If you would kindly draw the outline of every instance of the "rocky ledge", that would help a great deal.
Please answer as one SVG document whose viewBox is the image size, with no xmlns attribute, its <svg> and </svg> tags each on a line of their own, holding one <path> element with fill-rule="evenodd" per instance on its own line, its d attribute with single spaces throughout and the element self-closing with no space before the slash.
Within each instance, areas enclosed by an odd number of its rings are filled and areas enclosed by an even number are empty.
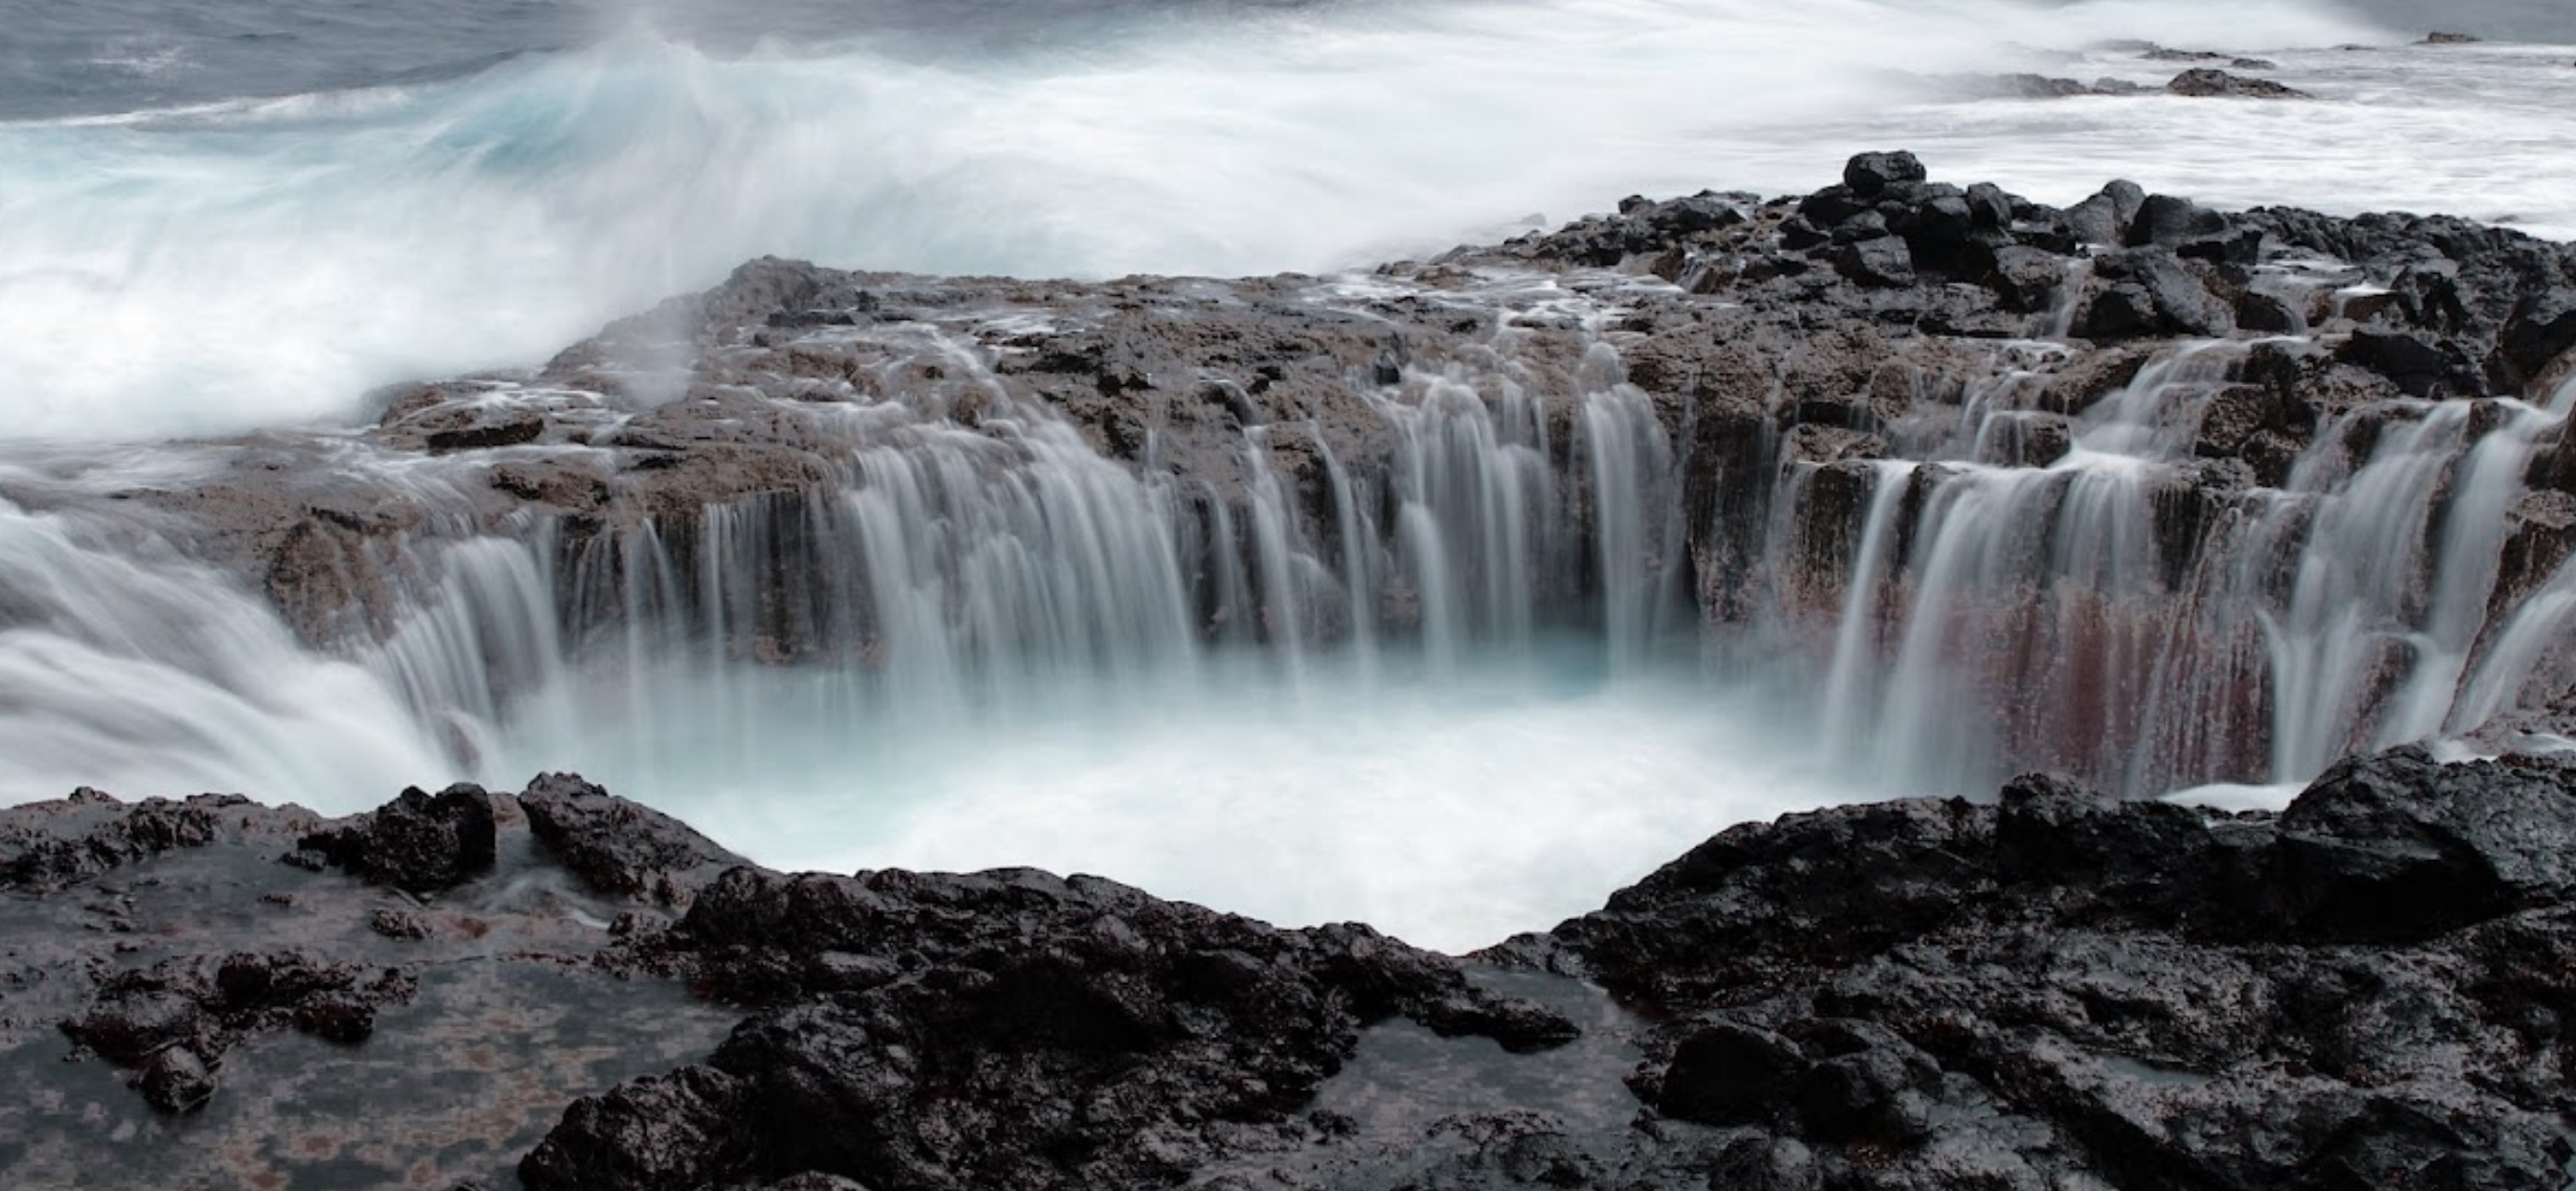
<svg viewBox="0 0 2576 1191">
<path fill-rule="evenodd" d="M 1058 548 L 1019 533 L 1080 516 L 1151 539 L 1154 628 L 1188 643 L 1508 636 L 1540 621 L 1600 628 L 1605 609 L 1818 652 L 1899 636 L 1930 569 L 1951 506 L 2008 504 L 1963 607 L 2060 619 L 2055 649 L 1985 651 L 1963 630 L 1955 670 L 1985 676 L 1997 753 L 2132 793 L 2271 775 L 2276 687 L 2256 621 L 2296 619 L 2304 573 L 2335 574 L 2334 506 L 2403 486 L 2421 507 L 2388 513 L 2378 542 L 2406 577 L 2362 582 L 2393 626 L 2334 704 L 2339 720 L 2294 769 L 2430 730 L 2377 728 L 2426 622 L 2443 523 L 2476 442 L 2499 508 L 2474 513 L 2493 583 L 2459 598 L 2460 651 L 2497 677 L 2496 708 L 2547 708 L 2576 688 L 2576 657 L 2530 657 L 2511 625 L 2576 548 L 2576 460 L 2563 419 L 2533 419 L 2576 388 L 2576 247 L 2442 216 L 2224 212 L 2118 181 L 2067 207 L 1934 179 L 1910 153 L 1860 154 L 1837 182 L 1804 196 L 1640 198 L 1558 229 L 1343 276 L 1077 282 L 901 276 L 756 260 L 713 289 L 616 323 L 539 367 L 389 390 L 371 426 L 172 446 L 139 472 L 115 456 L 0 472 L 0 500 L 59 517 L 107 552 L 168 545 L 266 598 L 308 647 L 365 660 L 414 637 L 538 637 L 580 650 L 641 635 L 746 663 L 873 667 L 907 650 L 980 658 L 976 626 L 894 606 L 870 585 L 996 589 L 966 573 L 982 557 Z M 1080 657 L 1137 636 L 1134 592 L 1045 588 L 1001 621 L 1072 627 L 1038 645 Z M 496 707 L 547 666 L 504 658 L 421 698 L 469 772 Z M 507 554 L 530 590 L 489 597 L 450 561 Z M 849 506 L 866 493 L 915 510 L 913 537 L 892 545 Z M 2395 444 L 2424 455 L 2422 483 L 2347 485 Z M 2107 477 L 2120 487 L 2117 533 L 2069 520 L 2098 505 L 2068 493 Z M 2162 703 L 2112 691 L 2097 675 L 2131 669 L 2175 676 Z M 1508 570 L 1475 544 L 1509 518 L 1528 555 Z M 0 593 L 35 618 L 78 619 L 50 589 Z M 2079 533 L 2120 547 L 2098 566 L 2044 545 Z M 537 628 L 490 624 L 490 606 L 533 610 Z M 1893 508 L 1875 564 L 1871 510 Z M 2085 476 L 2107 452 L 2139 466 Z"/>
<path fill-rule="evenodd" d="M 1913 800 L 1819 811 L 1721 833 L 1586 916 L 1457 960 L 1352 925 L 1283 930 L 1096 879 L 1031 872 L 783 874 L 745 863 L 679 823 L 566 775 L 543 776 L 517 796 L 458 786 L 335 823 L 226 796 L 126 804 L 94 791 L 1 813 L 0 1062 L 17 1092 L 0 1117 L 0 1162 L 16 1185 L 647 1189 L 1260 1188 L 2560 1188 L 2576 1158 L 2569 1021 L 2576 1012 L 2576 763 L 2522 758 L 2448 765 L 2408 748 L 2343 762 L 2276 816 L 2104 800 L 2063 780 L 2021 778 L 1992 802 Z"/>
</svg>

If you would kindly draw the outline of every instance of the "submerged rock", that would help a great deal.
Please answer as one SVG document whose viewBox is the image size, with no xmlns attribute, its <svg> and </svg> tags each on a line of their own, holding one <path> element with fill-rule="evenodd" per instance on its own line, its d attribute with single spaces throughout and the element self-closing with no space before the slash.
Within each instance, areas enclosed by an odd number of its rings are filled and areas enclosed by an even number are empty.
<svg viewBox="0 0 2576 1191">
<path fill-rule="evenodd" d="M 2274 81 L 2238 75 L 2214 68 L 2203 67 L 2185 71 L 2167 84 L 2166 90 L 2176 95 L 2195 97 L 2215 97 L 2269 99 L 2313 99 L 2313 95 Z"/>
</svg>

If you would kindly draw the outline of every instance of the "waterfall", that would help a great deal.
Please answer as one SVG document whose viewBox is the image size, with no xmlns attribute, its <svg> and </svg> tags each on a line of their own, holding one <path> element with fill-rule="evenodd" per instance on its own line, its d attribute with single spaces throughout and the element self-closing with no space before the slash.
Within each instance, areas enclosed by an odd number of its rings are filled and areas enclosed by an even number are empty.
<svg viewBox="0 0 2576 1191">
<path fill-rule="evenodd" d="M 0 501 L 0 755 L 8 765 L 0 796 L 16 799 L 58 796 L 82 784 L 115 790 L 285 792 L 320 798 L 342 789 L 381 791 L 387 766 L 427 775 L 443 770 L 436 734 L 360 666 L 303 650 L 262 599 L 134 527 Z"/>
<path fill-rule="evenodd" d="M 2345 752 L 2472 730 L 2516 701 L 2570 612 L 2566 569 L 2522 593 L 2499 593 L 2516 507 L 2537 450 L 2566 424 L 2562 400 L 2542 410 L 2511 399 L 2393 402 L 2350 410 L 2319 429 L 2278 487 L 2208 479 L 2195 442 L 2254 344 L 2207 342 L 2170 346 L 2080 416 L 2064 456 L 2036 467 L 1992 464 L 2032 411 L 2016 406 L 2009 369 L 1969 393 L 1960 418 L 1914 429 L 1905 449 L 1930 462 L 1873 465 L 1832 644 L 1820 659 L 1828 751 L 1869 757 L 1888 788 L 1980 789 L 2014 768 L 2057 768 L 2139 795 L 2201 783 L 2300 782 Z M 1834 515 L 1813 496 L 1814 464 L 1788 464 L 1780 485 L 1789 520 Z"/>
<path fill-rule="evenodd" d="M 1150 437 L 1137 467 L 1106 457 L 1078 424 L 1042 401 L 1014 400 L 973 341 L 920 324 L 829 333 L 887 335 L 923 366 L 876 376 L 873 394 L 798 411 L 830 429 L 816 481 L 800 489 L 593 521 L 518 510 L 481 522 L 460 487 L 418 462 L 342 448 L 344 466 L 425 495 L 435 511 L 415 530 L 375 541 L 385 590 L 336 658 L 304 649 L 262 600 L 154 536 L 151 522 L 30 475 L 11 482 L 82 512 L 0 511 L 0 724 L 28 796 L 88 773 L 168 793 L 210 783 L 295 790 L 467 775 L 505 783 L 561 757 L 608 756 L 640 773 L 768 772 L 888 758 L 1094 709 L 1305 674 L 1458 676 L 1486 657 L 1543 653 L 1572 633 L 1608 674 L 1720 659 L 1701 679 L 1714 691 L 1786 679 L 1804 691 L 1822 754 L 1853 765 L 1853 789 L 1974 792 L 2021 768 L 2059 769 L 2136 796 L 2204 783 L 2296 782 L 2351 749 L 2476 731 L 2575 679 L 2576 576 L 2531 477 L 2558 464 L 2576 383 L 2538 407 L 2513 399 L 2380 401 L 2326 411 L 2264 468 L 2207 443 L 2284 414 L 2249 376 L 2299 338 L 2171 343 L 2098 395 L 2069 399 L 2052 381 L 2080 359 L 2065 343 L 1996 341 L 1983 372 L 1946 381 L 1919 374 L 1894 415 L 1834 413 L 1859 456 L 1810 455 L 1803 410 L 1771 409 L 1755 444 L 1711 446 L 1680 407 L 1628 383 L 1610 301 L 1515 283 L 1490 333 L 1437 356 L 1350 377 L 1353 394 L 1383 423 L 1383 452 L 1356 457 L 1299 416 L 1240 426 L 1232 482 L 1163 467 Z M 1748 596 L 1718 598 L 1710 534 L 1754 542 Z M 1760 500 L 1713 496 L 1692 469 L 1761 469 Z M 1537 325 L 1576 332 L 1536 365 Z"/>
<path fill-rule="evenodd" d="M 1230 492 L 1104 459 L 1062 415 L 1039 403 L 987 403 L 970 425 L 950 415 L 958 402 L 929 391 L 863 414 L 861 442 L 815 487 L 579 532 L 555 521 L 444 547 L 409 616 L 363 660 L 467 770 L 500 779 L 555 752 L 624 755 L 637 770 L 763 772 L 824 742 L 861 754 L 1059 715 L 1064 707 L 1238 682 L 1247 663 L 1291 677 L 1315 658 L 1454 675 L 1480 655 L 1528 653 L 1543 633 L 1569 629 L 1598 642 L 1611 667 L 1642 665 L 1658 637 L 1678 627 L 1679 461 L 1651 400 L 1620 376 L 1614 352 L 1597 344 L 1576 393 L 1535 391 L 1511 364 L 1508 331 L 1494 351 L 1369 386 L 1365 396 L 1391 432 L 1387 458 L 1347 463 L 1325 452 L 1319 482 L 1301 488 L 1274 460 L 1305 431 L 1297 422 L 1245 426 L 1239 446 L 1245 482 Z M 998 394 L 973 354 L 929 342 L 949 376 Z"/>
</svg>

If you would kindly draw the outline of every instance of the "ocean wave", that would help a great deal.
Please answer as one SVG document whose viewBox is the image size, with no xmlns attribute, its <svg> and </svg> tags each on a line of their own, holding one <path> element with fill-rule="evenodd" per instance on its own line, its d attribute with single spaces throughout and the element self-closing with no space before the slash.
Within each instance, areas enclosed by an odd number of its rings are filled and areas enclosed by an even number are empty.
<svg viewBox="0 0 2576 1191">
<path fill-rule="evenodd" d="M 354 418 L 367 388 L 401 379 L 533 362 L 606 321 L 770 253 L 880 269 L 1049 275 L 1334 269 L 1490 234 L 1532 215 L 1564 219 L 1632 192 L 1810 186 L 1852 149 L 1915 143 L 1948 175 L 1980 174 L 2064 200 L 2117 171 L 2156 184 L 2205 181 L 2204 157 L 2246 178 L 2214 198 L 2350 206 L 2374 191 L 2304 184 L 2300 151 L 2271 167 L 2238 153 L 2246 132 L 2392 176 L 2547 99 L 2462 92 L 2415 130 L 2440 146 L 2351 132 L 2413 101 L 2356 94 L 2286 115 L 2154 99 L 2078 106 L 1931 103 L 1917 76 L 2024 66 L 2034 54 L 2068 69 L 2112 68 L 2073 49 L 2116 35 L 2250 50 L 2396 37 L 2317 5 L 2108 2 L 2046 7 L 2006 0 L 1821 0 L 1793 5 L 1745 0 L 1495 0 L 1405 7 L 1269 6 L 1066 24 L 988 55 L 921 55 L 902 37 L 819 39 L 723 54 L 639 28 L 571 53 L 519 55 L 461 79 L 0 126 L 0 354 L 18 437 L 143 438 Z M 2537 196 L 2525 219 L 2576 223 Z M 2524 159 L 2562 192 L 2568 168 Z M 2423 166 L 2429 185 L 2458 180 L 2459 169 Z"/>
</svg>

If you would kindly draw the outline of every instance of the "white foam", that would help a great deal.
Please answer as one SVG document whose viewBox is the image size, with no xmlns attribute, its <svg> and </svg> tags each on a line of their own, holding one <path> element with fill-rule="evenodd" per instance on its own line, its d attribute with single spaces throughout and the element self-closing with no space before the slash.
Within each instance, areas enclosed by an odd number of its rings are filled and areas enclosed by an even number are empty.
<svg viewBox="0 0 2576 1191">
<path fill-rule="evenodd" d="M 1568 217 L 1632 191 L 1812 187 L 1854 149 L 1924 143 L 1942 172 L 2078 192 L 2115 171 L 2178 176 L 2215 131 L 2290 109 L 2099 104 L 2041 109 L 1907 106 L 1903 71 L 1974 69 L 2004 40 L 2067 43 L 2112 34 L 2319 45 L 2369 31 L 2306 6 L 2088 4 L 2042 9 L 2002 0 L 1897 5 L 1883 0 L 1559 0 L 1553 3 L 1345 7 L 1185 16 L 958 62 L 932 62 L 869 42 L 724 60 L 637 33 L 567 56 L 519 59 L 459 83 L 201 107 L 182 113 L 0 126 L 0 365 L 19 436 L 138 438 L 350 417 L 373 384 L 539 360 L 598 325 L 769 252 L 864 267 L 1034 275 L 1315 270 L 1444 245 L 1537 209 Z M 2412 132 L 2380 130 L 2381 111 L 2303 117 L 2289 150 L 2335 156 L 2378 181 L 2301 187 L 2311 167 L 2252 168 L 2264 154 L 2210 154 L 2271 198 L 2367 202 L 2401 184 L 2470 193 L 2457 170 L 2414 171 L 2432 135 L 2459 158 L 2496 136 L 2540 137 L 2508 162 L 2560 187 L 2556 207 L 2532 196 L 2535 221 L 2567 205 L 2565 132 L 2525 120 L 2481 135 L 2470 104 Z M 2507 113 L 2551 111 L 2538 93 Z"/>
<path fill-rule="evenodd" d="M 2272 784 L 2215 783 L 2176 790 L 2160 796 L 2160 801 L 2181 805 L 2233 812 L 2256 811 L 2276 813 L 2285 809 L 2304 788 L 2304 783 Z"/>
<path fill-rule="evenodd" d="M 1571 677 L 1545 662 L 1487 657 L 1436 683 L 1315 657 L 1297 675 L 1263 664 L 1215 680 L 1125 687 L 1091 678 L 937 730 L 827 720 L 830 707 L 796 676 L 780 676 L 765 694 L 760 747 L 688 738 L 694 714 L 684 696 L 628 727 L 639 739 L 593 739 L 583 751 L 606 765 L 587 776 L 679 815 L 728 845 L 773 866 L 843 872 L 870 867 L 965 870 L 1014 865 L 1103 874 L 1157 893 L 1291 926 L 1356 919 L 1421 945 L 1462 951 L 1583 913 L 1707 835 L 1734 824 L 1861 796 L 1853 784 L 1814 766 L 1782 703 L 1685 674 Z M 526 742 L 533 757 L 561 756 L 560 740 Z"/>
</svg>

